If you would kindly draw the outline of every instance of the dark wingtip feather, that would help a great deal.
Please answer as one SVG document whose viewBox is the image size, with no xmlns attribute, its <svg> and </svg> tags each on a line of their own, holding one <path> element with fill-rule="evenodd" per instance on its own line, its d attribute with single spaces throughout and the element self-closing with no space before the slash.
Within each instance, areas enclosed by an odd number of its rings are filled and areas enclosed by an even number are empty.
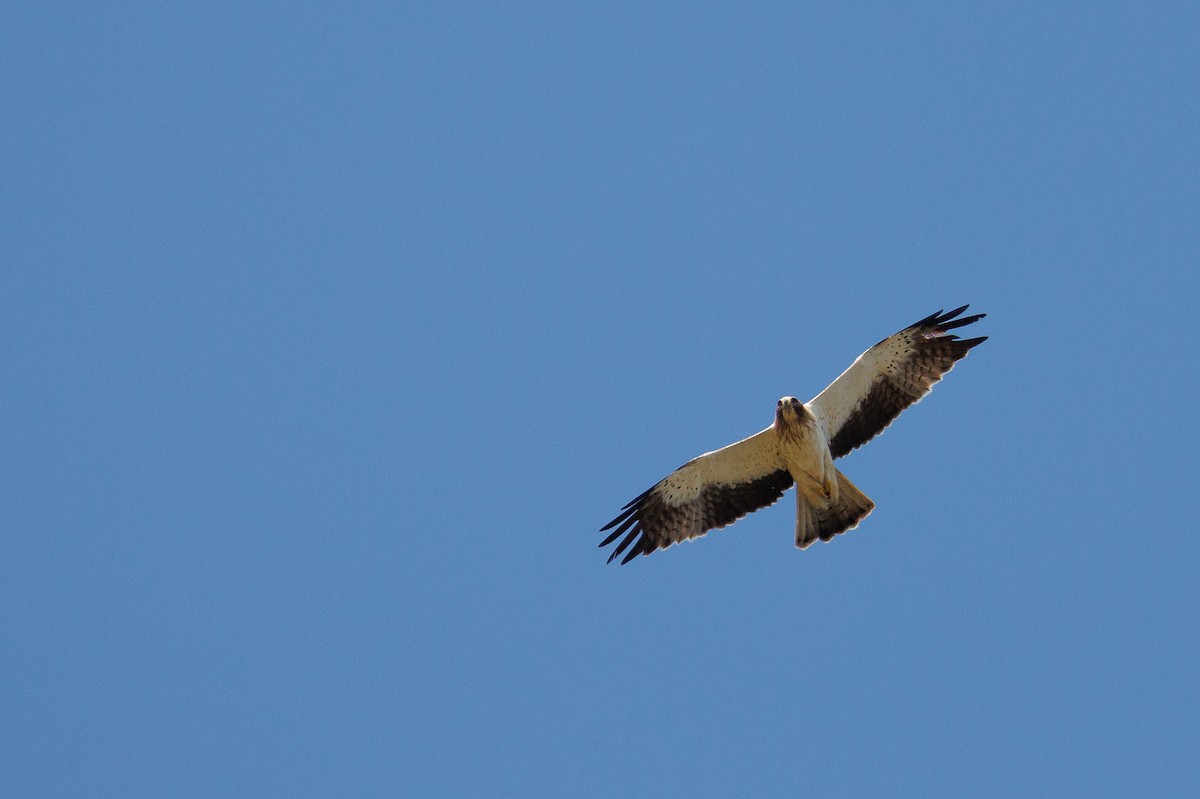
<svg viewBox="0 0 1200 799">
<path fill-rule="evenodd" d="M 621 521 L 621 524 L 600 545 L 603 547 L 625 532 L 629 527 L 637 522 L 638 518 L 633 509 L 623 514 L 623 520 L 619 519 L 614 521 Z M 609 529 L 613 525 L 609 524 L 600 531 Z"/>
<path fill-rule="evenodd" d="M 986 316 L 985 312 L 960 319 L 955 319 L 969 308 L 969 303 L 949 311 L 939 310 L 921 319 L 909 326 L 909 330 L 926 327 L 932 327 L 937 329 L 941 332 L 971 324 Z"/>
<path fill-rule="evenodd" d="M 619 545 L 614 550 L 610 555 L 608 561 L 609 563 L 628 548 L 641 533 L 640 527 L 635 527 Z M 640 546 L 635 547 L 631 554 L 636 554 Z"/>
<path fill-rule="evenodd" d="M 630 554 L 635 555 L 643 549 L 644 533 L 641 523 L 640 515 L 646 499 L 654 491 L 653 487 L 640 494 L 624 506 L 621 513 L 601 529 L 601 533 L 615 527 L 597 547 L 602 548 L 611 544 L 628 531 L 627 535 L 611 553 L 606 562 L 610 563 L 625 551 L 642 534 L 642 540 L 635 544 Z M 627 557 L 623 562 L 629 562 Z"/>
<path fill-rule="evenodd" d="M 643 501 L 657 486 L 654 486 L 638 495 L 638 496 L 631 500 L 623 506 L 622 510 L 629 510 Z"/>
<path fill-rule="evenodd" d="M 615 531 L 605 538 L 598 546 L 600 548 L 607 546 L 612 543 L 615 539 L 621 535 L 624 531 L 623 528 Z"/>
<path fill-rule="evenodd" d="M 945 331 L 969 325 L 986 316 L 986 314 L 977 314 L 952 321 L 940 323 L 936 326 L 938 330 Z"/>
<path fill-rule="evenodd" d="M 642 538 L 621 561 L 621 565 L 627 564 L 636 557 L 641 554 L 644 554 L 646 550 L 645 538 Z"/>
<path fill-rule="evenodd" d="M 600 528 L 601 533 L 625 521 L 636 513 L 637 509 L 631 506 L 626 506 L 618 516 L 604 526 Z"/>
</svg>

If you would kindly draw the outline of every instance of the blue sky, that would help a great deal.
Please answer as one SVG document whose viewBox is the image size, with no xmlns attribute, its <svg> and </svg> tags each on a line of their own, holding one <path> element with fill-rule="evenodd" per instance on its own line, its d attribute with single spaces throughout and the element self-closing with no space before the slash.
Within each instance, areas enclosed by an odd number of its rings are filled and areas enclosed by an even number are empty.
<svg viewBox="0 0 1200 799">
<path fill-rule="evenodd" d="M 10 4 L 0 18 L 0 222 L 3 476 L 0 480 L 0 793 L 13 796 L 531 796 L 1196 795 L 1200 733 L 1195 309 L 1200 293 L 1200 16 L 1192 4 L 1010 4 L 283 4 L 128 5 Z M 620 568 L 605 565 L 597 530 L 628 500 L 687 459 L 765 427 L 781 394 L 811 398 L 870 344 L 932 311 L 970 302 L 990 339 L 878 440 L 839 463 L 879 507 L 857 531 L 802 553 L 793 550 L 791 498 L 728 529 Z"/>
</svg>

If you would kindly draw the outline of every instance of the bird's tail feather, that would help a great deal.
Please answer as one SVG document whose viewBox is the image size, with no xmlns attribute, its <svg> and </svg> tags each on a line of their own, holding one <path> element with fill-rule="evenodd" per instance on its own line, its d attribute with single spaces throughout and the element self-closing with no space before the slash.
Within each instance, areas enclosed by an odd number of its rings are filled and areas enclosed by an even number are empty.
<svg viewBox="0 0 1200 799">
<path fill-rule="evenodd" d="M 836 535 L 852 529 L 874 509 L 875 504 L 839 471 L 835 470 L 838 482 L 838 500 L 820 507 L 809 501 L 800 490 L 796 491 L 797 499 L 796 546 L 801 549 L 808 548 L 815 540 L 829 541 Z"/>
</svg>

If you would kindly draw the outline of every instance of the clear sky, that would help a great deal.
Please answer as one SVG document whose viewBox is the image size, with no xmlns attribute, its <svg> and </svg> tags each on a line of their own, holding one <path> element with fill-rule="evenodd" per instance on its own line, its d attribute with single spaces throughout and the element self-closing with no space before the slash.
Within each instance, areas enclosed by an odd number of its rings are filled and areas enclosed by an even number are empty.
<svg viewBox="0 0 1200 799">
<path fill-rule="evenodd" d="M 1200 14 L 1194 3 L 480 4 L 211 2 L 197 5 L 8 3 L 0 15 L 0 447 L 0 794 L 7 796 L 1200 796 L 1200 541 L 1197 522 L 1197 302 L 1200 298 Z M 991 336 L 918 406 L 840 466 L 879 506 L 856 531 L 802 553 L 794 550 L 792 497 L 725 530 L 620 567 L 606 565 L 598 530 L 629 499 L 690 458 L 766 427 L 780 395 L 813 396 L 869 345 L 926 314 L 965 303 L 989 315 L 970 332 Z"/>
</svg>

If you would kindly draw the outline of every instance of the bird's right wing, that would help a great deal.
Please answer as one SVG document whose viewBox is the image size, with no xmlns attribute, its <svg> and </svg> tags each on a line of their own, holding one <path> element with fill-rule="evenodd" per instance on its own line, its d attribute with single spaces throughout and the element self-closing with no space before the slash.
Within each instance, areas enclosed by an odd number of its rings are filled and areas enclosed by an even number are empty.
<svg viewBox="0 0 1200 799">
<path fill-rule="evenodd" d="M 639 554 L 647 554 L 677 542 L 698 537 L 713 529 L 724 527 L 747 514 L 776 502 L 793 483 L 777 445 L 777 436 L 772 426 L 751 437 L 695 458 L 628 503 L 620 514 L 600 530 L 616 529 L 598 546 L 605 547 L 622 535 L 627 534 L 609 557 L 609 562 L 629 548 L 621 563 L 627 563 Z"/>
<path fill-rule="evenodd" d="M 839 458 L 870 440 L 884 430 L 903 410 L 923 398 L 940 379 L 974 347 L 987 339 L 982 337 L 963 340 L 948 331 L 972 324 L 986 315 L 981 313 L 956 319 L 969 306 L 964 306 L 945 313 L 937 312 L 879 342 L 858 357 L 851 366 L 807 405 L 825 429 L 833 458 Z"/>
</svg>

